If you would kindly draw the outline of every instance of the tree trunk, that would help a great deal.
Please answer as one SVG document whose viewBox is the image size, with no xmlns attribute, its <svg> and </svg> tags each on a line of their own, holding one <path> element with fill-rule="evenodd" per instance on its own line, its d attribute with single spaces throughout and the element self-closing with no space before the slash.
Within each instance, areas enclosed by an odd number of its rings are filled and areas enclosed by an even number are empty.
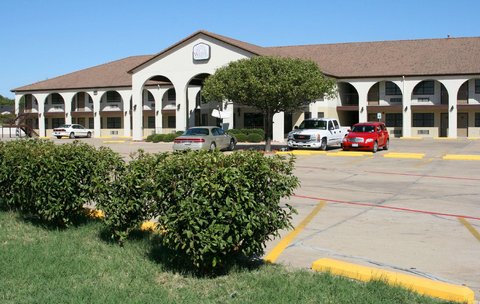
<svg viewBox="0 0 480 304">
<path fill-rule="evenodd" d="M 271 152 L 271 145 L 273 126 L 273 114 L 271 110 L 269 109 L 268 108 L 265 114 L 265 121 L 264 125 L 265 131 L 265 143 L 266 141 L 265 148 L 265 152 Z"/>
</svg>

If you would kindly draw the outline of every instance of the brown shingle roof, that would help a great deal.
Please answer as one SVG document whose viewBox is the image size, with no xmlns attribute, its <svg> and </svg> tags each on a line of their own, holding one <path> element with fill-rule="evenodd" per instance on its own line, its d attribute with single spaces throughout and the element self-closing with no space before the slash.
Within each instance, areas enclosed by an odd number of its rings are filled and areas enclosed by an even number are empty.
<svg viewBox="0 0 480 304">
<path fill-rule="evenodd" d="M 14 89 L 11 92 L 50 90 L 75 89 L 100 88 L 115 87 L 131 87 L 132 83 L 132 78 L 128 71 L 135 66 L 151 58 L 153 55 L 145 55 L 141 56 L 133 56 L 85 69 L 61 76 Z"/>
<path fill-rule="evenodd" d="M 199 31 L 155 55 L 135 56 L 126 58 L 18 88 L 12 90 L 13 92 L 20 91 L 25 91 L 77 89 L 132 86 L 131 72 L 136 69 L 147 64 L 158 57 L 197 35 L 205 35 L 249 52 L 253 55 L 269 55 L 310 59 L 316 62 L 325 74 L 339 78 L 358 78 L 400 76 L 457 75 L 480 74 L 480 37 L 412 40 L 329 44 L 275 47 L 262 47 L 206 31 Z"/>
<path fill-rule="evenodd" d="M 351 43 L 295 46 L 277 47 L 271 47 L 267 49 L 271 55 L 304 58 L 316 61 L 324 73 L 340 78 L 357 77 L 415 76 L 442 75 L 480 74 L 480 37 L 474 38 L 456 38 L 434 39 Z"/>
</svg>

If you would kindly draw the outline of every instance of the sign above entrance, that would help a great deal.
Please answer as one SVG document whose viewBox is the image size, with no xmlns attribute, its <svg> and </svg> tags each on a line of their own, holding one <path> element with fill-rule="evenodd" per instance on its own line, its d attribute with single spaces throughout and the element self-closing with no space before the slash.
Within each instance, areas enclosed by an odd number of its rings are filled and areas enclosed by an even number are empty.
<svg viewBox="0 0 480 304">
<path fill-rule="evenodd" d="M 193 48 L 193 60 L 196 61 L 202 61 L 209 60 L 210 58 L 210 46 L 204 43 L 198 43 L 200 44 L 196 44 Z"/>
</svg>

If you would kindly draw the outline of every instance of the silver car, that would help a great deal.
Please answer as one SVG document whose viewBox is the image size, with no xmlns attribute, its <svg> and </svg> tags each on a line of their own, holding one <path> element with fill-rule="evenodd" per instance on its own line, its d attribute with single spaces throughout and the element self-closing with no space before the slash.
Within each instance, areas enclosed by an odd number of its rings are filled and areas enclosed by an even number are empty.
<svg viewBox="0 0 480 304">
<path fill-rule="evenodd" d="M 200 149 L 212 150 L 217 149 L 230 151 L 234 149 L 237 142 L 235 137 L 225 133 L 222 128 L 214 126 L 203 126 L 199 127 L 194 127 L 190 128 L 174 140 L 173 149 L 174 151 L 191 150 L 202 150 Z"/>
</svg>

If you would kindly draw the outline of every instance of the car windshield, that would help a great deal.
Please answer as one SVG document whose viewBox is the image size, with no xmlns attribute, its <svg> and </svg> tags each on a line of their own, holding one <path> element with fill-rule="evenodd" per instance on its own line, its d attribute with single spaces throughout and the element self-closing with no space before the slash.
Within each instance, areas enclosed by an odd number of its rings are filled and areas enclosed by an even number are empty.
<svg viewBox="0 0 480 304">
<path fill-rule="evenodd" d="M 357 125 L 352 127 L 352 132 L 361 132 L 370 133 L 374 132 L 375 127 L 370 125 Z"/>
<path fill-rule="evenodd" d="M 327 122 L 323 120 L 306 120 L 302 122 L 299 127 L 301 129 L 315 129 L 326 130 Z"/>
<path fill-rule="evenodd" d="M 209 129 L 207 128 L 190 128 L 192 129 L 188 129 L 184 134 L 185 135 L 191 135 L 189 136 L 198 135 L 209 135 Z"/>
</svg>

